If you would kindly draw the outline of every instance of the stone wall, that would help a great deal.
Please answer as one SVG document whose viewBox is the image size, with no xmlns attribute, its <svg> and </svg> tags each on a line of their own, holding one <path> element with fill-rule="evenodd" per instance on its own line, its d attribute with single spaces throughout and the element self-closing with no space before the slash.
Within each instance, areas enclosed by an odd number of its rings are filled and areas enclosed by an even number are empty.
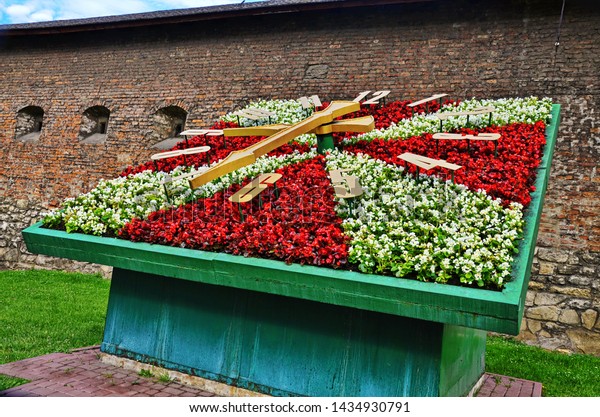
<svg viewBox="0 0 600 417">
<path fill-rule="evenodd" d="M 21 230 L 38 221 L 47 209 L 36 203 L 23 198 L 18 200 L 0 200 L 0 269 L 49 269 L 68 270 L 89 273 L 99 273 L 106 277 L 110 277 L 112 268 L 105 266 L 73 261 L 29 253 L 21 237 Z"/>
<path fill-rule="evenodd" d="M 558 47 L 556 43 L 562 0 L 504 0 L 493 2 L 460 0 L 295 13 L 225 18 L 203 22 L 29 36 L 4 36 L 0 38 L 0 184 L 1 212 L 0 265 L 7 267 L 65 267 L 64 261 L 50 261 L 24 253 L 18 230 L 39 216 L 39 212 L 57 206 L 62 199 L 90 189 L 101 177 L 114 177 L 126 166 L 148 160 L 157 136 L 152 116 L 161 108 L 179 106 L 187 113 L 186 128 L 209 127 L 219 116 L 256 98 L 293 98 L 317 94 L 323 99 L 351 99 L 363 90 L 393 90 L 390 99 L 417 99 L 444 91 L 454 98 L 527 96 L 549 96 L 562 105 L 562 121 L 542 221 L 521 339 L 547 347 L 600 354 L 600 293 L 598 276 L 600 271 L 600 178 L 597 173 L 600 149 L 600 11 L 595 0 L 567 1 Z M 111 112 L 106 141 L 88 145 L 77 139 L 84 111 L 93 106 L 104 106 Z M 43 131 L 35 142 L 23 143 L 15 140 L 16 113 L 30 104 L 44 109 Z"/>
</svg>

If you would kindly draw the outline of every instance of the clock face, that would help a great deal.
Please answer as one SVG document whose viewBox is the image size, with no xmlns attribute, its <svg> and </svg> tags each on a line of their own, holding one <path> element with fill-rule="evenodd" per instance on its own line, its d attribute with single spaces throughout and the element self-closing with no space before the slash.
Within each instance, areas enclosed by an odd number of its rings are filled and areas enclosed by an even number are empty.
<svg viewBox="0 0 600 417">
<path fill-rule="evenodd" d="M 448 100 L 442 108 L 439 102 L 445 95 L 439 94 L 415 102 L 386 100 L 387 91 L 364 91 L 352 101 L 323 102 L 315 96 L 294 100 L 259 101 L 228 115 L 207 130 L 182 132 L 189 137 L 167 153 L 157 154 L 148 163 L 126 169 L 117 181 L 100 184 L 95 196 L 79 197 L 45 220 L 47 226 L 117 236 L 124 239 L 296 263 L 382 275 L 499 289 L 510 277 L 511 262 L 523 225 L 523 211 L 530 201 L 530 193 L 545 141 L 545 126 L 552 102 L 538 99 L 472 100 L 460 103 Z M 93 216 L 74 222 L 75 213 L 85 212 L 93 199 L 96 212 L 101 205 L 113 207 L 105 229 L 87 227 Z M 118 211 L 120 221 L 111 222 Z M 102 197 L 111 201 L 99 204 Z"/>
</svg>

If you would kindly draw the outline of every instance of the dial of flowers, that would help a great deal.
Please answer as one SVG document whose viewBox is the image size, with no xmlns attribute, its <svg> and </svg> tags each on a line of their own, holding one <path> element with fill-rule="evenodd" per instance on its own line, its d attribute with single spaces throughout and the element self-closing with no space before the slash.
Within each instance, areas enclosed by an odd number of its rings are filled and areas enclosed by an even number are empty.
<svg viewBox="0 0 600 417">
<path fill-rule="evenodd" d="M 209 197 L 168 210 L 155 211 L 145 219 L 134 219 L 119 231 L 120 237 L 133 240 L 255 257 L 278 259 L 290 263 L 311 264 L 337 268 L 364 269 L 364 265 L 349 264 L 350 238 L 344 232 L 325 165 L 324 157 L 318 156 L 309 160 L 276 169 L 283 176 L 276 186 L 266 190 L 250 203 L 238 204 L 230 202 L 228 198 L 253 178 L 247 178 L 242 184 L 235 184 Z M 387 139 L 352 140 L 344 145 L 344 150 L 349 153 L 366 155 L 395 166 L 404 166 L 398 155 L 409 152 L 462 165 L 463 169 L 456 172 L 455 181 L 474 191 L 484 189 L 492 198 L 500 198 L 505 208 L 515 201 L 525 206 L 529 203 L 537 166 L 540 162 L 545 140 L 545 123 L 537 122 L 533 124 L 518 123 L 475 129 L 461 128 L 453 132 L 468 134 L 491 132 L 502 134 L 497 147 L 488 141 L 435 140 L 430 133 L 399 139 Z M 239 137 L 227 138 L 203 135 L 180 143 L 174 149 L 211 145 L 210 162 L 214 163 L 226 157 L 231 151 L 241 149 L 259 141 L 263 137 Z M 383 106 L 362 106 L 361 111 L 345 117 L 374 116 L 377 129 L 385 129 L 416 114 L 426 112 L 423 105 L 412 111 L 407 107 L 408 102 L 393 102 Z M 148 163 L 125 170 L 122 176 L 146 170 L 170 171 L 184 164 L 198 166 L 207 164 L 206 155 L 196 155 L 184 161 L 182 157 L 162 160 L 157 164 Z M 293 142 L 274 151 L 269 155 L 283 155 L 295 152 L 308 152 L 308 144 Z M 237 123 L 220 121 L 214 125 L 215 129 L 235 127 Z M 449 174 L 441 169 L 433 169 L 426 174 L 444 178 Z M 335 134 L 336 143 L 339 147 L 352 134 Z M 488 276 L 499 286 L 498 274 L 491 271 Z M 436 111 L 440 105 L 432 104 L 428 110 Z M 406 166 L 410 174 L 415 171 L 415 166 Z"/>
</svg>

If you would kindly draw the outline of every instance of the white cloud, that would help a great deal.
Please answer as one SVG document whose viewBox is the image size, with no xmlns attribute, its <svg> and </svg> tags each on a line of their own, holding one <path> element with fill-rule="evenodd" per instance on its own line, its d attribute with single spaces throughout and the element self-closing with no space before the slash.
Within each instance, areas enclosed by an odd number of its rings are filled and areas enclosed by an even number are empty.
<svg viewBox="0 0 600 417">
<path fill-rule="evenodd" d="M 49 21 L 54 19 L 54 13 L 52 10 L 48 9 L 44 9 L 42 10 L 36 11 L 32 13 L 31 12 L 30 18 L 34 21 Z"/>
<path fill-rule="evenodd" d="M 62 0 L 58 8 L 57 19 L 71 19 L 102 16 L 126 14 L 148 11 L 148 2 L 141 0 L 104 0 L 100 1 L 94 0 Z"/>
<path fill-rule="evenodd" d="M 241 3 L 241 0 L 0 0 L 0 23 L 23 23 L 61 19 L 71 19 L 124 14 L 183 8 L 201 7 L 237 3 Z M 250 3 L 258 0 L 246 0 Z"/>
<path fill-rule="evenodd" d="M 26 5 L 12 5 L 5 8 L 5 12 L 8 16 L 11 21 L 29 22 L 29 16 L 32 12 L 32 8 Z"/>
<path fill-rule="evenodd" d="M 53 7 L 54 9 L 54 2 L 46 0 L 13 1 L 12 1 L 8 0 L 0 4 L 2 11 L 3 22 L 6 20 L 11 23 L 26 23 L 47 20 L 52 20 L 54 17 Z"/>
</svg>

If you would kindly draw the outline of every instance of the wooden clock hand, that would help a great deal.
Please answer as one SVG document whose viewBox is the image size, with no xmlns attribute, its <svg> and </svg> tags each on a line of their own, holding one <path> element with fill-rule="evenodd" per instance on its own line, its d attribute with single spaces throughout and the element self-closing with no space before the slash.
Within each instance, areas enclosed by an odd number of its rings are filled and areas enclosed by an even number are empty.
<svg viewBox="0 0 600 417">
<path fill-rule="evenodd" d="M 338 132 L 352 132 L 361 133 L 370 132 L 374 127 L 374 119 L 371 115 L 358 118 L 339 120 L 333 122 L 329 124 L 322 125 L 306 133 L 312 133 L 322 135 Z M 227 137 L 236 136 L 270 136 L 291 126 L 287 124 L 274 124 L 268 125 L 234 128 L 227 128 L 222 131 L 223 135 Z"/>
<path fill-rule="evenodd" d="M 344 101 L 334 101 L 325 109 L 315 113 L 309 117 L 297 123 L 283 129 L 263 140 L 242 150 L 231 152 L 226 158 L 216 165 L 194 178 L 190 180 L 191 189 L 195 189 L 219 177 L 255 162 L 257 158 L 287 143 L 294 138 L 302 134 L 310 132 L 326 124 L 332 123 L 334 119 L 340 116 L 360 110 L 360 104 L 356 102 Z"/>
</svg>

